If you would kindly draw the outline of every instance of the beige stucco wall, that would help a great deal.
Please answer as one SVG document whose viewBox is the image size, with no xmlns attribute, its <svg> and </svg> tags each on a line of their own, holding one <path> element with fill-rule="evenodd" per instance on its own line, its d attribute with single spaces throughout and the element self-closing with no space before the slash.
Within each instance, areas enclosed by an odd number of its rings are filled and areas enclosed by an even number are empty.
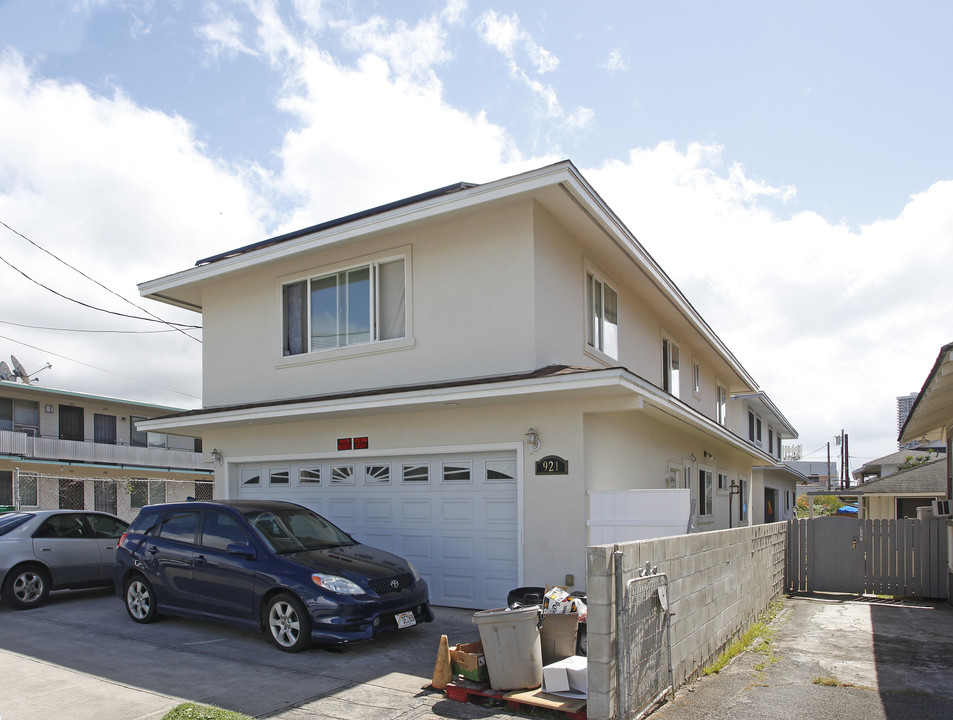
<svg viewBox="0 0 953 720">
<path fill-rule="evenodd" d="M 253 401 L 309 396 L 350 390 L 528 371 L 536 368 L 530 202 L 514 201 L 498 206 L 494 214 L 459 213 L 452 221 L 444 219 L 370 237 L 340 248 L 332 248 L 209 283 L 203 296 L 205 334 L 203 373 L 205 407 Z M 343 354 L 335 351 L 281 358 L 281 285 L 356 264 L 389 254 L 406 254 L 410 269 L 408 300 L 411 315 L 407 341 L 364 345 Z"/>
</svg>

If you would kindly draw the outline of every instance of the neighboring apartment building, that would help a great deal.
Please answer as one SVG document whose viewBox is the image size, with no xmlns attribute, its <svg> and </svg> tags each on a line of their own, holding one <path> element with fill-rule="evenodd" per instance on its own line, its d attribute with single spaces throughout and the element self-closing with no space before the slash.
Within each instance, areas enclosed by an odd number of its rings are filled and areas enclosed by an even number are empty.
<svg viewBox="0 0 953 720">
<path fill-rule="evenodd" d="M 916 399 L 918 393 L 912 393 L 908 395 L 897 397 L 897 430 L 898 438 L 902 430 L 903 426 Z M 898 440 L 898 448 L 904 447 Z"/>
<path fill-rule="evenodd" d="M 212 497 L 212 464 L 203 460 L 200 439 L 137 430 L 137 422 L 178 411 L 174 408 L 46 388 L 10 380 L 0 382 L 0 506 L 47 509 L 93 509 L 111 512 L 130 521 L 144 504 L 191 497 Z"/>
<path fill-rule="evenodd" d="M 662 270 L 569 161 L 482 185 L 458 184 L 200 260 L 194 268 L 140 285 L 141 295 L 202 313 L 204 409 L 146 422 L 144 429 L 198 436 L 216 459 L 216 496 L 284 498 L 311 506 L 362 540 L 411 558 L 428 579 L 435 604 L 470 607 L 498 607 L 515 586 L 557 584 L 583 590 L 591 525 L 609 520 L 589 515 L 592 494 L 644 489 L 680 491 L 686 530 L 703 531 L 783 519 L 793 513 L 796 474 L 781 464 L 781 442 L 797 432 Z"/>
</svg>

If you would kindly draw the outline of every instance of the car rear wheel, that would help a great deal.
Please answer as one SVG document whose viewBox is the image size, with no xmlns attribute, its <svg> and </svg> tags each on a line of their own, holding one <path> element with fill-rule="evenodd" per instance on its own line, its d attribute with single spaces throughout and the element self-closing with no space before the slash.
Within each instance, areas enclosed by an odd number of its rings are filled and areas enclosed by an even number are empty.
<svg viewBox="0 0 953 720">
<path fill-rule="evenodd" d="M 25 566 L 11 570 L 7 575 L 0 592 L 7 604 L 16 609 L 30 609 L 38 607 L 46 600 L 50 589 L 50 577 L 46 570 L 37 566 Z"/>
<path fill-rule="evenodd" d="M 134 575 L 126 580 L 124 588 L 124 604 L 129 615 L 135 622 L 144 624 L 154 622 L 158 617 L 155 595 L 148 581 L 140 575 Z"/>
<path fill-rule="evenodd" d="M 270 639 L 280 650 L 292 653 L 307 649 L 311 644 L 311 619 L 302 602 L 295 596 L 288 593 L 280 593 L 272 598 L 267 605 L 266 614 L 266 624 Z"/>
</svg>

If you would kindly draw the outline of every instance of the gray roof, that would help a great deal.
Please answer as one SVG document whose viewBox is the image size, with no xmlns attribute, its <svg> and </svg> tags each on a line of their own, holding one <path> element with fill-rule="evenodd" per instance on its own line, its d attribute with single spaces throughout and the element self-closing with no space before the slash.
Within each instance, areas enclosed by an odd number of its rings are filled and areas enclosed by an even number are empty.
<svg viewBox="0 0 953 720">
<path fill-rule="evenodd" d="M 929 451 L 914 449 L 904 449 L 865 463 L 862 467 L 852 473 L 856 477 L 865 474 L 877 473 L 885 465 L 902 465 L 908 456 L 916 458 L 935 455 Z"/>
<path fill-rule="evenodd" d="M 915 494 L 926 493 L 942 496 L 946 496 L 946 457 L 941 457 L 933 461 L 880 478 L 873 479 L 851 489 L 867 495 L 874 494 Z"/>
</svg>

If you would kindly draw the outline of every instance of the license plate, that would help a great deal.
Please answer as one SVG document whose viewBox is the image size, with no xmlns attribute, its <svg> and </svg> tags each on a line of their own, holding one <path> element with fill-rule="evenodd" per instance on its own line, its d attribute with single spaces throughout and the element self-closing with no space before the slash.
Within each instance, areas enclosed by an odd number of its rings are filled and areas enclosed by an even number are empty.
<svg viewBox="0 0 953 720">
<path fill-rule="evenodd" d="M 401 629 L 411 627 L 417 624 L 413 612 L 409 611 L 398 614 L 395 616 L 397 627 Z"/>
</svg>

